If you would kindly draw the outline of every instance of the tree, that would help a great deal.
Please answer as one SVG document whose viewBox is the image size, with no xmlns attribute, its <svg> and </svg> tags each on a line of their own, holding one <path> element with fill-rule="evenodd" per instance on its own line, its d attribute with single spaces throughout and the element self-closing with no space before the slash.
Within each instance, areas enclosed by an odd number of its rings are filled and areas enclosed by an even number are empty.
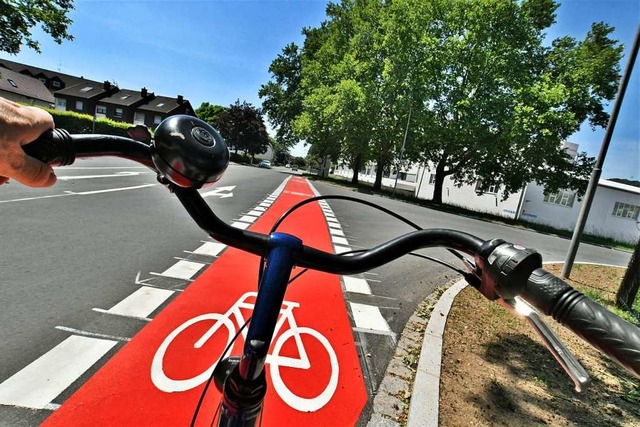
<svg viewBox="0 0 640 427">
<path fill-rule="evenodd" d="M 68 28 L 73 22 L 67 15 L 74 8 L 72 0 L 14 0 L 0 2 L 0 50 L 13 55 L 18 54 L 24 44 L 41 54 L 40 43 L 32 38 L 31 29 L 39 24 L 43 30 L 53 38 L 56 43 L 61 44 L 63 40 L 73 40 L 73 36 L 68 33 Z"/>
<path fill-rule="evenodd" d="M 302 102 L 300 88 L 301 71 L 300 54 L 297 44 L 289 43 L 271 64 L 269 68 L 272 78 L 267 84 L 260 86 L 259 97 L 264 99 L 262 107 L 272 125 L 276 130 L 276 137 L 287 149 L 292 147 L 300 140 L 293 131 L 292 124 L 302 111 Z"/>
<path fill-rule="evenodd" d="M 627 310 L 631 309 L 640 288 L 640 239 L 639 239 L 629 264 L 626 272 L 616 296 L 616 303 L 618 306 Z"/>
<path fill-rule="evenodd" d="M 220 115 L 225 109 L 223 106 L 210 104 L 209 102 L 203 102 L 200 107 L 195 110 L 197 117 L 203 120 L 208 123 L 212 126 L 217 129 L 219 127 L 218 122 Z"/>
<path fill-rule="evenodd" d="M 235 103 L 226 108 L 219 114 L 217 122 L 219 127 L 218 129 L 228 146 L 234 148 L 236 153 L 240 149 L 251 155 L 254 160 L 255 155 L 265 153 L 269 146 L 269 136 L 260 110 L 245 101 L 241 104 L 238 99 Z"/>
<path fill-rule="evenodd" d="M 501 1 L 477 0 L 398 0 L 391 5 L 385 29 L 388 74 L 403 82 L 413 107 L 414 144 L 408 155 L 415 160 L 432 162 L 436 168 L 434 202 L 441 203 L 444 178 L 451 175 L 456 185 L 470 184 L 478 180 L 502 186 L 504 198 L 535 180 L 545 186 L 548 193 L 566 187 L 584 192 L 593 161 L 582 154 L 574 161 L 561 149 L 561 142 L 577 131 L 587 118 L 592 126 L 605 126 L 607 117 L 602 103 L 613 98 L 619 74 L 620 46 L 607 37 L 613 30 L 604 23 L 595 24 L 583 42 L 567 37 L 554 41 L 551 47 L 543 46 L 544 30 L 554 23 L 557 4 L 553 0 Z"/>
</svg>

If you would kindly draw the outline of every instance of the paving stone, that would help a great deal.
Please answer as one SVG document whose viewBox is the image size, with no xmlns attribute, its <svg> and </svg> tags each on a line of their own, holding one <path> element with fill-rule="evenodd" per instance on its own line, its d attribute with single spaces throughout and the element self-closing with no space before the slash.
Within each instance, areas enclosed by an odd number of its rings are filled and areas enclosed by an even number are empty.
<svg viewBox="0 0 640 427">
<path fill-rule="evenodd" d="M 382 416 L 378 414 L 374 414 L 371 418 L 369 422 L 367 423 L 367 427 L 398 427 L 402 426 L 398 422 Z"/>
</svg>

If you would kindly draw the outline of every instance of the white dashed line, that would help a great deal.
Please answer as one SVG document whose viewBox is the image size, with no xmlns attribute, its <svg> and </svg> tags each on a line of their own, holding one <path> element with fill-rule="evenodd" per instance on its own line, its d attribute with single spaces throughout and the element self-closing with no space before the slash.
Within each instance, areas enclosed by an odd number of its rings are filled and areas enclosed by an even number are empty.
<svg viewBox="0 0 640 427">
<path fill-rule="evenodd" d="M 180 279 L 190 279 L 203 268 L 205 264 L 189 261 L 181 260 L 168 269 L 163 272 L 159 274 L 155 273 L 151 273 L 151 274 Z"/>
<path fill-rule="evenodd" d="M 371 294 L 371 290 L 366 280 L 365 279 L 348 276 L 342 276 L 346 291 L 349 292 L 364 294 Z"/>
<path fill-rule="evenodd" d="M 216 257 L 227 247 L 224 244 L 215 242 L 204 242 L 202 245 L 192 252 L 193 254 L 204 255 L 209 256 Z"/>
<path fill-rule="evenodd" d="M 378 307 L 374 306 L 350 302 L 350 305 L 356 327 L 365 330 L 369 330 L 385 332 L 391 332 L 391 331 L 386 321 L 382 315 Z"/>
<path fill-rule="evenodd" d="M 143 286 L 105 312 L 112 314 L 133 317 L 138 317 L 145 318 L 152 313 L 169 298 L 175 293 L 170 290 L 162 289 Z"/>
<path fill-rule="evenodd" d="M 45 354 L 0 384 L 0 404 L 17 406 L 38 409 L 44 409 L 61 393 L 118 343 L 116 341 L 99 339 L 73 335 L 69 337 Z"/>
</svg>

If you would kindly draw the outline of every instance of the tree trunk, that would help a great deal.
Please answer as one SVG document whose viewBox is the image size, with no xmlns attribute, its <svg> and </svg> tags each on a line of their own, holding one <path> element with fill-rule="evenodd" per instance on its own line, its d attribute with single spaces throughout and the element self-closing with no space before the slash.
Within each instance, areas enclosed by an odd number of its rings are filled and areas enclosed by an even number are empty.
<svg viewBox="0 0 640 427">
<path fill-rule="evenodd" d="M 361 164 L 362 157 L 361 154 L 357 154 L 355 158 L 352 163 L 353 176 L 351 182 L 352 184 L 357 185 L 358 183 L 358 179 L 359 171 Z"/>
<path fill-rule="evenodd" d="M 373 186 L 373 190 L 377 191 L 381 191 L 382 179 L 383 175 L 385 166 L 386 166 L 386 159 L 382 156 L 381 155 L 378 159 L 377 163 L 376 178 Z"/>
<path fill-rule="evenodd" d="M 619 307 L 629 310 L 631 308 L 640 288 L 640 239 L 639 239 L 618 292 L 616 296 L 616 302 Z"/>
<path fill-rule="evenodd" d="M 437 166 L 435 176 L 434 191 L 432 199 L 432 202 L 438 204 L 442 204 L 442 195 L 444 179 L 447 175 L 445 173 L 444 169 L 445 165 L 443 161 L 440 161 Z"/>
</svg>

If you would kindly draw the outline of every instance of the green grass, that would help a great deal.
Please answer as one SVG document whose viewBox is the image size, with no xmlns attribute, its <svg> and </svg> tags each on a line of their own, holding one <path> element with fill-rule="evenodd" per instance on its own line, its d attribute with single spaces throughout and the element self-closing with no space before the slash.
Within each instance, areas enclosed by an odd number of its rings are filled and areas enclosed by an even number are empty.
<svg viewBox="0 0 640 427">
<path fill-rule="evenodd" d="M 551 226 L 507 218 L 487 213 L 474 211 L 463 208 L 459 206 L 444 204 L 437 204 L 427 200 L 416 198 L 413 191 L 403 190 L 399 189 L 395 192 L 391 189 L 384 188 L 380 191 L 373 191 L 373 183 L 361 182 L 355 186 L 349 179 L 332 175 L 326 179 L 315 175 L 306 174 L 309 179 L 330 182 L 345 187 L 351 188 L 371 194 L 375 194 L 404 201 L 413 204 L 444 212 L 471 217 L 477 219 L 530 229 L 538 232 L 557 235 L 561 237 L 572 238 L 573 230 L 558 229 Z M 617 241 L 613 239 L 606 237 L 588 234 L 584 233 L 581 239 L 582 242 L 605 246 L 610 248 L 628 251 L 633 251 L 634 245 L 629 243 Z"/>
</svg>

